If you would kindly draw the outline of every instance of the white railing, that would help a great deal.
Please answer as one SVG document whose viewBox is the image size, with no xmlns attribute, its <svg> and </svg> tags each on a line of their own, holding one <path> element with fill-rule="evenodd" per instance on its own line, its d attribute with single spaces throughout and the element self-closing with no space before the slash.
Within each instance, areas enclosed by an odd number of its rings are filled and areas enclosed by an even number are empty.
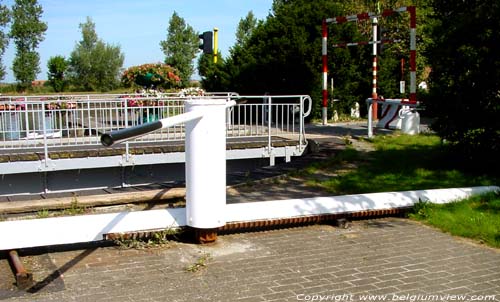
<svg viewBox="0 0 500 302">
<path fill-rule="evenodd" d="M 44 150 L 47 156 L 50 150 L 62 147 L 100 146 L 100 135 L 106 132 L 134 126 L 184 113 L 184 102 L 191 97 L 179 97 L 173 94 L 162 94 L 157 96 L 141 95 L 94 95 L 7 97 L 0 97 L 0 150 L 10 153 L 24 152 L 28 149 Z M 238 105 L 228 109 L 226 116 L 227 127 L 226 133 L 228 138 L 249 138 L 254 137 L 267 138 L 270 147 L 275 137 L 298 141 L 300 145 L 305 144 L 304 119 L 310 112 L 311 104 L 309 96 L 300 95 L 286 96 L 242 96 L 232 93 L 217 93 L 204 96 L 204 98 L 222 97 L 237 101 Z M 185 133 L 184 124 L 156 131 L 127 143 L 127 149 L 130 144 L 177 141 L 183 141 Z"/>
</svg>

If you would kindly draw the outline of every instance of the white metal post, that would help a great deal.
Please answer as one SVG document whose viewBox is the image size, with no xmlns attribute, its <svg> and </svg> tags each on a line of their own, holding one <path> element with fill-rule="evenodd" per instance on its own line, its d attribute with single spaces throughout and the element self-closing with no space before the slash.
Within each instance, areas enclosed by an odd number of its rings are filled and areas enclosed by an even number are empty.
<svg viewBox="0 0 500 302">
<path fill-rule="evenodd" d="M 268 109 L 267 113 L 268 125 L 268 152 L 270 160 L 270 166 L 274 166 L 275 165 L 275 161 L 273 152 L 272 143 L 272 121 L 271 123 L 272 117 L 272 98 L 270 95 L 268 98 Z M 277 125 L 277 120 L 276 123 Z"/>
<path fill-rule="evenodd" d="M 128 100 L 125 100 L 124 103 L 124 124 L 125 122 L 124 128 L 127 128 L 129 123 L 128 114 Z M 127 140 L 125 143 L 125 161 L 128 162 L 130 161 L 130 148 L 129 143 Z"/>
<path fill-rule="evenodd" d="M 186 219 L 187 225 L 196 229 L 203 229 L 207 230 L 214 229 L 225 225 L 226 187 L 226 130 L 225 126 L 226 99 L 197 99 L 186 101 L 186 113 L 199 113 L 201 118 L 192 120 L 186 123 L 186 205 Z"/>
<path fill-rule="evenodd" d="M 368 138 L 374 137 L 373 136 L 373 124 L 372 119 L 373 104 L 374 100 L 370 99 L 367 100 L 368 108 Z"/>
<path fill-rule="evenodd" d="M 48 159 L 49 161 L 47 138 L 46 119 L 46 115 L 45 117 L 46 112 L 46 108 L 45 108 L 47 103 L 44 100 L 42 103 L 42 128 L 43 134 L 44 154 L 44 164 L 47 169 L 48 165 Z"/>
</svg>

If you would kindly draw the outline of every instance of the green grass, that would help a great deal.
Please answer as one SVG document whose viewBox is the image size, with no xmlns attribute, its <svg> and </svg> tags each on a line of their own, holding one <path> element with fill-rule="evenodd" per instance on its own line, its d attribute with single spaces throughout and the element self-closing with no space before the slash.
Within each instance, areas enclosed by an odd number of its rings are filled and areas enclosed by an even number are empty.
<svg viewBox="0 0 500 302">
<path fill-rule="evenodd" d="M 333 194 L 353 194 L 375 192 L 398 191 L 440 188 L 488 185 L 499 185 L 498 173 L 493 175 L 484 173 L 471 173 L 461 169 L 461 163 L 454 160 L 447 145 L 441 143 L 439 137 L 432 135 L 422 135 L 412 136 L 396 134 L 389 136 L 378 136 L 370 141 L 376 150 L 371 152 L 360 152 L 349 146 L 336 156 L 326 161 L 312 165 L 302 171 L 300 175 L 308 185 L 317 186 Z M 500 196 L 497 192 L 461 201 L 443 205 L 438 205 L 425 202 L 416 203 L 411 217 L 455 235 L 476 239 L 494 247 L 500 248 Z M 325 177 L 325 175 L 337 175 L 330 177 Z"/>
<path fill-rule="evenodd" d="M 480 196 L 475 196 L 468 199 L 447 204 L 434 204 L 426 202 L 421 202 L 416 204 L 410 217 L 436 227 L 450 234 L 474 239 L 493 247 L 500 248 L 500 194 L 498 193 L 491 193 Z"/>
<path fill-rule="evenodd" d="M 314 165 L 304 170 L 303 174 L 308 184 L 320 187 L 333 194 L 351 194 L 375 192 L 396 191 L 456 187 L 486 185 L 495 185 L 499 179 L 490 175 L 466 173 L 457 168 L 457 163 L 452 162 L 447 146 L 442 144 L 438 136 L 430 135 L 418 135 L 414 136 L 397 134 L 390 136 L 379 136 L 372 140 L 375 150 L 369 153 L 357 151 L 350 147 L 328 161 Z M 336 177 L 317 180 L 313 175 L 322 172 L 331 172 L 339 169 L 343 171 Z M 350 165 L 347 170 L 341 167 Z"/>
</svg>

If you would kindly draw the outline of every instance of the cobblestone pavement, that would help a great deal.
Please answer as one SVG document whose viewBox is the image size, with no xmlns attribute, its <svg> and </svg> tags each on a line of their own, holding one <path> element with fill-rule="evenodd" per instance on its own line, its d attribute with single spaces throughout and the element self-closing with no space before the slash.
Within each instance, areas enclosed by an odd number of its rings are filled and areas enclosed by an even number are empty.
<svg viewBox="0 0 500 302">
<path fill-rule="evenodd" d="M 381 295 L 371 301 L 430 301 L 470 301 L 477 298 L 483 301 L 500 301 L 500 251 L 477 245 L 405 219 L 388 218 L 354 222 L 346 229 L 323 225 L 220 236 L 218 242 L 208 247 L 183 243 L 172 243 L 169 248 L 142 250 L 121 250 L 115 247 L 94 247 L 64 251 L 50 251 L 36 255 L 23 257 L 23 261 L 33 269 L 36 285 L 27 292 L 14 290 L 3 282 L 0 288 L 0 299 L 8 301 L 244 301 L 321 301 L 357 301 L 368 295 Z M 0 271 L 5 264 L 6 260 L 0 260 Z"/>
</svg>

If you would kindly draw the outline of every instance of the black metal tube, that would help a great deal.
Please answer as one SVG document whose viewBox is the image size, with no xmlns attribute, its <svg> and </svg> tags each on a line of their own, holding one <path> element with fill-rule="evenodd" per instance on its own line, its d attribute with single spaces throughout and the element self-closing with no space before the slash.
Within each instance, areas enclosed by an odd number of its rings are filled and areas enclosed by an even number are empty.
<svg viewBox="0 0 500 302">
<path fill-rule="evenodd" d="M 107 147 L 111 146 L 114 144 L 118 143 L 137 137 L 141 136 L 162 128 L 162 122 L 158 121 L 147 123 L 133 127 L 118 130 L 107 133 L 102 134 L 100 139 L 102 144 Z"/>
</svg>

